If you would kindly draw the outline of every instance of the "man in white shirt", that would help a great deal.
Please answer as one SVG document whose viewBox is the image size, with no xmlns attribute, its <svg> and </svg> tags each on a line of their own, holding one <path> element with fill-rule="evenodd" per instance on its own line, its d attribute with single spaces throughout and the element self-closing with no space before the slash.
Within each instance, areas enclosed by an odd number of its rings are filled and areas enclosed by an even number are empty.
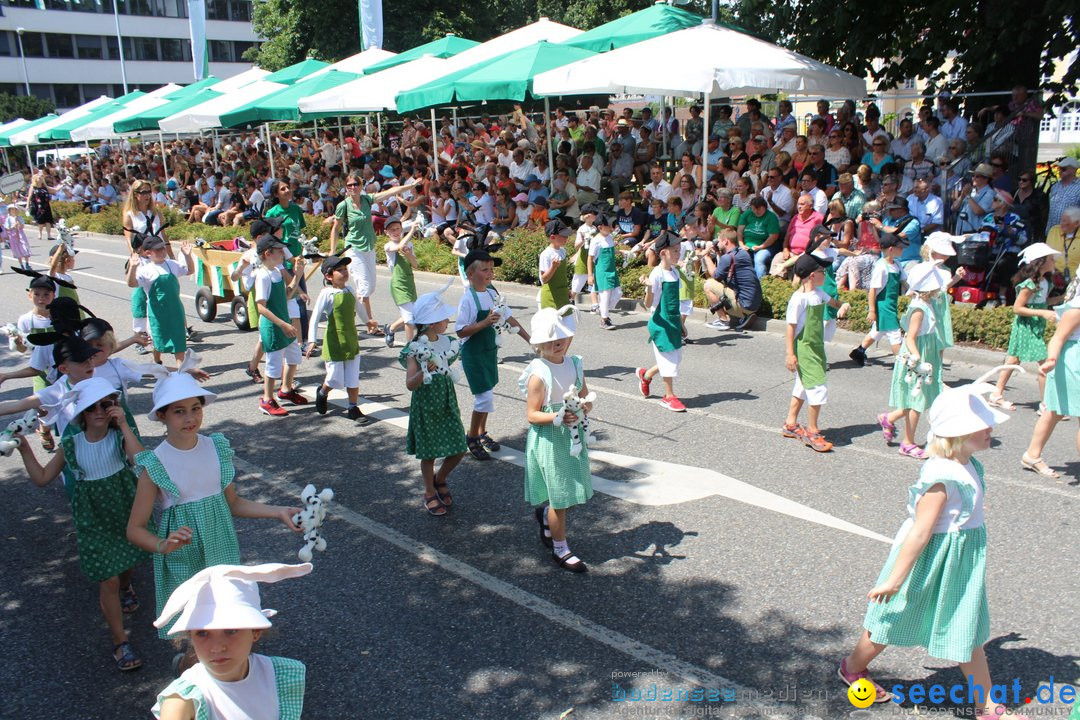
<svg viewBox="0 0 1080 720">
<path fill-rule="evenodd" d="M 509 150 L 505 140 L 499 139 L 496 143 L 496 160 L 497 164 L 509 168 L 513 161 L 513 157 Z"/>
<path fill-rule="evenodd" d="M 780 232 L 782 238 L 786 232 L 787 226 L 791 219 L 795 206 L 795 196 L 787 186 L 783 184 L 781 171 L 774 167 L 769 170 L 766 175 L 767 184 L 760 192 L 761 196 L 768 202 L 770 208 L 778 217 L 780 221 Z"/>
<path fill-rule="evenodd" d="M 913 125 L 910 119 L 904 118 L 899 125 L 899 136 L 893 140 L 890 146 L 890 154 L 895 158 L 902 159 L 905 163 L 911 160 L 911 152 L 910 147 L 911 143 L 917 140 L 913 133 Z"/>
<path fill-rule="evenodd" d="M 599 199 L 599 191 L 601 187 L 602 177 L 599 169 L 594 166 L 592 154 L 584 153 L 581 158 L 581 167 L 577 175 L 575 183 L 577 187 L 577 198 L 579 205 L 594 203 Z"/>
<path fill-rule="evenodd" d="M 918 220 L 924 237 L 931 233 L 942 229 L 944 222 L 944 212 L 942 200 L 931 193 L 929 181 L 922 179 L 915 182 L 912 194 L 908 196 L 908 212 Z"/>
<path fill-rule="evenodd" d="M 950 98 L 941 106 L 942 114 L 942 119 L 940 129 L 941 133 L 949 140 L 958 139 L 965 139 L 965 135 L 967 126 L 967 122 L 963 117 L 959 115 L 959 102 L 954 98 Z"/>
<path fill-rule="evenodd" d="M 666 181 L 663 176 L 663 170 L 659 164 L 654 164 L 650 170 L 650 175 L 652 182 L 647 185 L 641 192 L 641 196 L 647 203 L 654 199 L 658 199 L 666 204 L 673 190 L 671 184 Z"/>
<path fill-rule="evenodd" d="M 800 178 L 801 195 L 809 195 L 813 202 L 814 210 L 823 216 L 826 214 L 828 206 L 828 196 L 817 185 L 817 175 L 811 170 L 805 169 Z"/>
<path fill-rule="evenodd" d="M 931 115 L 924 121 L 924 128 L 927 135 L 927 139 L 925 143 L 925 157 L 936 164 L 938 158 L 944 156 L 948 156 L 948 144 L 949 140 L 940 132 L 940 122 L 936 116 Z"/>
<path fill-rule="evenodd" d="M 535 167 L 533 163 L 525 158 L 524 152 L 521 148 L 514 150 L 512 157 L 512 161 L 509 167 L 511 176 L 517 183 L 519 187 L 523 187 L 525 178 L 536 173 Z"/>
</svg>

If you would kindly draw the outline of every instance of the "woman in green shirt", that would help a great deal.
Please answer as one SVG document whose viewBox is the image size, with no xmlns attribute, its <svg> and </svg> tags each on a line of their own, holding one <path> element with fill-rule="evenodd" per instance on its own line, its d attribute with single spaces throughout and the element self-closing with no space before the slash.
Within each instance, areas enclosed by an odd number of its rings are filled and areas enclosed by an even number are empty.
<svg viewBox="0 0 1080 720">
<path fill-rule="evenodd" d="M 713 239 L 717 238 L 721 230 L 728 229 L 737 230 L 742 211 L 737 207 L 733 207 L 733 191 L 726 187 L 720 189 L 717 194 L 718 207 L 713 211 L 710 222 Z"/>
<path fill-rule="evenodd" d="M 346 228 L 343 256 L 352 258 L 350 277 L 355 279 L 355 292 L 358 302 L 356 306 L 358 315 L 363 308 L 361 319 L 365 321 L 368 334 L 375 337 L 383 335 L 380 325 L 374 318 L 370 298 L 374 294 L 376 282 L 376 263 L 375 242 L 376 236 L 372 220 L 371 206 L 385 198 L 401 194 L 411 187 L 412 182 L 372 194 L 362 192 L 363 180 L 359 173 L 351 173 L 346 182 L 347 198 L 338 204 L 330 234 L 330 254 L 335 254 L 338 236 L 342 228 Z"/>
<path fill-rule="evenodd" d="M 264 217 L 282 217 L 282 240 L 292 257 L 299 257 L 304 253 L 300 237 L 307 224 L 301 206 L 293 201 L 293 191 L 290 183 L 286 181 L 274 182 L 271 191 L 272 206 L 264 213 Z M 308 315 L 308 301 L 306 279 L 301 276 L 298 295 L 288 300 L 289 316 L 302 344 L 307 342 Z M 283 266 L 291 272 L 294 264 L 287 260 Z"/>
</svg>

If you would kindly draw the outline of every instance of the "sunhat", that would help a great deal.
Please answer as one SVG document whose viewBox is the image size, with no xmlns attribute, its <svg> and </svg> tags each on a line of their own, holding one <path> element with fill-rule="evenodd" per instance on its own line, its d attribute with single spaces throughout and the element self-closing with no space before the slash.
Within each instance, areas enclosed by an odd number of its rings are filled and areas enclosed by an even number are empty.
<svg viewBox="0 0 1080 720">
<path fill-rule="evenodd" d="M 91 377 L 76 384 L 72 389 L 76 394 L 74 402 L 73 416 L 78 416 L 100 400 L 120 392 L 111 382 L 100 377 Z"/>
<path fill-rule="evenodd" d="M 415 301 L 413 309 L 413 320 L 415 325 L 430 325 L 453 318 L 456 313 L 456 308 L 442 301 L 442 295 L 453 284 L 452 280 L 439 291 L 422 295 Z"/>
<path fill-rule="evenodd" d="M 1004 369 L 1018 370 L 1026 373 L 1022 367 L 1014 365 L 1003 365 L 991 369 L 971 383 L 946 389 L 935 399 L 928 412 L 930 431 L 934 436 L 946 438 L 961 437 L 993 427 L 1008 420 L 1010 416 L 1006 413 L 991 407 L 983 395 L 996 389 L 985 381 Z"/>
<path fill-rule="evenodd" d="M 1059 255 L 1062 253 L 1043 242 L 1036 242 L 1026 247 L 1019 253 L 1019 257 L 1021 264 L 1029 264 L 1045 257 L 1053 255 Z"/>
<path fill-rule="evenodd" d="M 385 178 L 391 178 L 396 177 L 392 166 L 388 165 L 384 165 L 379 171 L 380 175 Z"/>
<path fill-rule="evenodd" d="M 576 334 L 576 321 L 575 310 L 573 306 L 567 305 L 557 310 L 553 308 L 543 308 L 533 315 L 530 326 L 530 344 L 535 345 L 572 337 Z"/>
<path fill-rule="evenodd" d="M 150 419 L 158 420 L 157 415 L 158 411 L 175 402 L 196 397 L 205 397 L 205 404 L 211 404 L 216 398 L 216 394 L 201 387 L 195 379 L 188 371 L 197 367 L 200 359 L 194 351 L 188 350 L 184 360 L 177 371 L 169 373 L 156 382 L 153 392 L 153 407 L 149 414 Z"/>
<path fill-rule="evenodd" d="M 914 266 L 908 273 L 908 284 L 910 292 L 929 292 L 941 289 L 945 284 L 943 275 L 936 262 L 923 262 Z"/>
<path fill-rule="evenodd" d="M 262 629 L 272 626 L 269 618 L 277 611 L 262 608 L 257 582 L 276 582 L 309 574 L 313 567 L 310 563 L 292 565 L 268 563 L 254 566 L 228 565 L 215 565 L 200 571 L 177 587 L 170 596 L 154 624 L 159 629 L 165 627 L 175 615 L 180 615 L 169 631 L 170 635 L 193 630 L 217 630 Z"/>
<path fill-rule="evenodd" d="M 930 234 L 926 239 L 925 243 L 932 252 L 942 255 L 949 256 L 955 256 L 956 252 L 954 246 L 954 236 L 948 233 L 938 231 Z"/>
</svg>

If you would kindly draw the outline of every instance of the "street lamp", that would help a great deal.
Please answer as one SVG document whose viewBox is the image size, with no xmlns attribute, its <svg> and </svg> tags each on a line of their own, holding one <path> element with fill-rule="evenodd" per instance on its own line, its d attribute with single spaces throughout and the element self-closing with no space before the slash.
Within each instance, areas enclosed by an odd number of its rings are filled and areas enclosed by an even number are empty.
<svg viewBox="0 0 1080 720">
<path fill-rule="evenodd" d="M 16 30 L 20 56 L 21 60 L 24 78 L 25 90 L 27 96 L 31 95 L 25 54 L 23 48 L 22 36 L 26 30 L 22 27 L 18 27 Z"/>
</svg>

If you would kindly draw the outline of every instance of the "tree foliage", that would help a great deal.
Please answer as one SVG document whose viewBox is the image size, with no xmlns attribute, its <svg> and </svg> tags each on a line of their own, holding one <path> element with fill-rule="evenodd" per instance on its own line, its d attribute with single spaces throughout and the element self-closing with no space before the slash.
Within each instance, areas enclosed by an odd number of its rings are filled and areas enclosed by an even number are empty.
<svg viewBox="0 0 1080 720">
<path fill-rule="evenodd" d="M 450 34 L 479 41 L 485 41 L 545 17 L 583 30 L 651 6 L 654 0 L 505 0 L 480 6 L 449 3 L 443 0 L 384 0 L 384 49 L 400 52 Z M 309 56 L 328 61 L 336 61 L 360 51 L 357 0 L 323 0 L 317 4 L 306 0 L 255 0 L 254 25 L 257 34 L 268 39 L 257 49 L 244 56 L 272 72 Z M 687 10 L 702 13 L 707 11 L 705 0 L 692 0 Z"/>
<path fill-rule="evenodd" d="M 991 0 L 940 0 L 914 5 L 906 3 L 836 2 L 832 0 L 738 0 L 734 7 L 736 23 L 777 43 L 862 77 L 870 75 L 881 90 L 890 89 L 909 79 L 923 78 L 931 82 L 930 92 L 943 87 L 961 91 L 1009 90 L 1016 83 L 1051 91 L 1048 106 L 1059 105 L 1064 97 L 1075 94 L 1080 76 L 1080 59 L 1075 51 L 1080 43 L 1080 30 L 1075 23 L 1076 4 L 1067 0 L 1036 0 L 1032 3 Z M 1067 58 L 1069 64 L 1063 78 L 1051 83 L 1056 61 Z M 954 61 L 949 69 L 943 67 L 950 58 Z"/>
<path fill-rule="evenodd" d="M 34 120 L 53 112 L 56 107 L 51 100 L 42 99 L 32 95 L 13 95 L 5 93 L 0 93 L 0 123 L 5 123 L 20 118 L 28 120 Z"/>
</svg>

